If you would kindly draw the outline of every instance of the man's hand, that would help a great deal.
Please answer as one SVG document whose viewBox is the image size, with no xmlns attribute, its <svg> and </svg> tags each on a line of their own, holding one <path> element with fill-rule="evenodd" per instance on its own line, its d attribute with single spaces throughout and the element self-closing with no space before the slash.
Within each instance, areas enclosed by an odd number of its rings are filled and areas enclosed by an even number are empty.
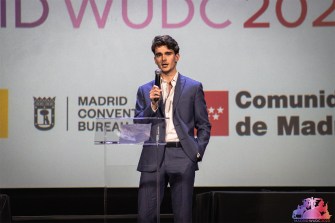
<svg viewBox="0 0 335 223">
<path fill-rule="evenodd" d="M 154 85 L 150 91 L 151 106 L 154 111 L 156 111 L 158 108 L 158 102 L 161 96 L 161 90 L 158 86 Z"/>
</svg>

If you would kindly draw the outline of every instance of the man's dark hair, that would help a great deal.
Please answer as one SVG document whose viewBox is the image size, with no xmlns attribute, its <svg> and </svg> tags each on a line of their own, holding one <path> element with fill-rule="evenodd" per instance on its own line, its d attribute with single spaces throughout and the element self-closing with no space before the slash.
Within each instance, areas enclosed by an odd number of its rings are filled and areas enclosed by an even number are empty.
<svg viewBox="0 0 335 223">
<path fill-rule="evenodd" d="M 156 47 L 165 46 L 169 49 L 174 51 L 175 54 L 178 54 L 179 52 L 179 48 L 178 44 L 171 36 L 167 35 L 163 35 L 161 36 L 157 36 L 153 39 L 152 44 L 151 50 L 155 55 L 155 49 Z"/>
</svg>

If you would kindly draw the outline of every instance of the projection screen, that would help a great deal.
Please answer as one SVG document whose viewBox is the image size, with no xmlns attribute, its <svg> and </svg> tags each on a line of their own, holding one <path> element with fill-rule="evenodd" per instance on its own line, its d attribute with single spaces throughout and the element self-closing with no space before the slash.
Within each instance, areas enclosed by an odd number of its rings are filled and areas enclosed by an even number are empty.
<svg viewBox="0 0 335 223">
<path fill-rule="evenodd" d="M 151 50 L 151 42 L 155 35 L 169 34 L 177 40 L 180 46 L 180 60 L 177 67 L 179 72 L 203 83 L 212 129 L 212 136 L 199 170 L 196 174 L 196 186 L 335 186 L 335 111 L 335 43 L 335 0 L 316 1 L 312 0 L 236 0 L 232 1 L 212 0 L 160 0 L 20 0 L 12 1 L 0 0 L 0 188 L 101 187 L 106 184 L 105 164 L 112 166 L 107 176 L 111 187 L 137 187 L 139 178 L 136 166 L 141 150 L 140 146 L 105 147 L 94 145 L 95 124 L 96 118 L 110 118 L 133 117 L 138 86 L 153 80 L 156 67 Z"/>
</svg>

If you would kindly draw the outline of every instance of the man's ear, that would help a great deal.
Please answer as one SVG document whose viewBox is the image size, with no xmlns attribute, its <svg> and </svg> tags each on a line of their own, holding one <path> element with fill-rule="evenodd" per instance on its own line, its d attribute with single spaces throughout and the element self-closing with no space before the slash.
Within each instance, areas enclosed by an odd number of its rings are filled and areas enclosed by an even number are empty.
<svg viewBox="0 0 335 223">
<path fill-rule="evenodd" d="M 176 54 L 176 58 L 175 62 L 178 62 L 180 58 L 180 54 L 178 54 L 180 53 Z"/>
</svg>

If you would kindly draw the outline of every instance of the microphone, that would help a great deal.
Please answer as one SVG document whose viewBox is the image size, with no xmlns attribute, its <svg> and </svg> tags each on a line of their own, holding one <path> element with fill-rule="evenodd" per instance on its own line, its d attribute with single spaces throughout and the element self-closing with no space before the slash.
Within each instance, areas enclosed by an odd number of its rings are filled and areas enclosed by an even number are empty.
<svg viewBox="0 0 335 223">
<path fill-rule="evenodd" d="M 155 72 L 155 85 L 159 87 L 160 88 L 161 87 L 160 84 L 160 74 L 163 72 L 159 69 L 156 69 Z"/>
<path fill-rule="evenodd" d="M 156 69 L 155 72 L 155 85 L 159 87 L 160 88 L 161 87 L 160 84 L 161 86 L 160 81 L 161 83 L 160 78 L 160 74 L 163 72 L 159 69 Z M 159 99 L 160 98 L 155 98 L 154 100 L 156 103 Z"/>
<path fill-rule="evenodd" d="M 162 72 L 162 70 L 160 69 L 156 69 L 155 72 L 155 85 L 159 87 L 160 89 L 161 87 L 161 80 L 160 75 Z M 159 144 L 159 137 L 160 133 L 159 129 L 159 125 L 157 125 L 156 139 L 157 147 Z M 158 102 L 160 98 L 156 98 L 153 100 L 157 103 Z M 158 167 L 158 164 L 157 162 L 157 166 Z M 159 210 L 158 207 L 157 210 Z M 159 169 L 157 168 L 157 170 Z"/>
</svg>

